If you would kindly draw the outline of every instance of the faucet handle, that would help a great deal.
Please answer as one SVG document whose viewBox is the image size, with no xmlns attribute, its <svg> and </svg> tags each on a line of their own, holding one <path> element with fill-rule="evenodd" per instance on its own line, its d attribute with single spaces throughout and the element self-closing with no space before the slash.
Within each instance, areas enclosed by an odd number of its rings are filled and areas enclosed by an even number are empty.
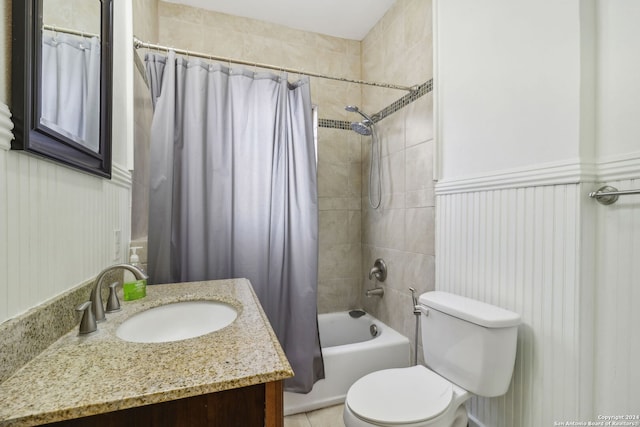
<svg viewBox="0 0 640 427">
<path fill-rule="evenodd" d="M 387 266 L 382 258 L 375 259 L 374 265 L 371 269 L 369 273 L 369 280 L 373 280 L 374 275 L 377 281 L 383 282 L 387 279 Z"/>
<path fill-rule="evenodd" d="M 92 309 L 92 305 L 91 301 L 87 301 L 80 304 L 75 308 L 77 312 L 83 312 L 82 318 L 80 323 L 79 334 L 82 335 L 91 333 L 97 331 L 97 326 L 94 314 Z"/>
<path fill-rule="evenodd" d="M 121 310 L 120 302 L 117 295 L 116 290 L 117 285 L 120 283 L 116 281 L 109 285 L 109 294 L 105 311 L 109 313 L 119 311 Z"/>
</svg>

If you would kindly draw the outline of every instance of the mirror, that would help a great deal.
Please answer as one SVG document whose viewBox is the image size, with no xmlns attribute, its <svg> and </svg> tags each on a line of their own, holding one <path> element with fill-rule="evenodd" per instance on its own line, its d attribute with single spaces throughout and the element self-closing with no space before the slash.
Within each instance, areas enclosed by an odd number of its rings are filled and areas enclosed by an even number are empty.
<svg viewBox="0 0 640 427">
<path fill-rule="evenodd" d="M 111 174 L 111 150 L 112 0 L 27 0 L 13 2 L 13 33 L 12 98 L 15 139 L 11 148 L 41 156 L 90 173 L 109 178 Z"/>
</svg>

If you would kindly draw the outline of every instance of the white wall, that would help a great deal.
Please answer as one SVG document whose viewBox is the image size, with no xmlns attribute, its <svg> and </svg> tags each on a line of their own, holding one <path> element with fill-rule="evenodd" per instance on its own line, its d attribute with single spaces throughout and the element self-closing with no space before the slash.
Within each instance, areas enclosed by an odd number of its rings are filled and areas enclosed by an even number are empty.
<svg viewBox="0 0 640 427">
<path fill-rule="evenodd" d="M 0 75 L 0 213 L 0 322 L 7 320 L 93 277 L 104 267 L 117 261 L 125 260 L 130 232 L 130 173 L 123 167 L 127 162 L 126 146 L 131 142 L 128 138 L 129 119 L 119 101 L 114 106 L 114 174 L 113 180 L 100 179 L 21 152 L 9 150 L 12 125 L 7 105 L 11 71 L 4 60 L 10 48 L 9 24 L 3 18 L 0 22 L 0 55 L 3 59 Z M 116 0 L 115 16 L 120 17 L 115 32 L 124 32 L 130 21 L 123 8 L 127 0 Z M 116 58 L 114 69 L 118 81 L 126 80 L 121 74 L 132 72 L 131 62 Z M 126 84 L 114 85 L 114 99 L 129 99 L 120 92 L 126 89 Z M 131 51 L 130 40 L 120 39 L 122 44 L 115 51 Z M 1 18 L 8 14 L 9 2 L 0 2 Z M 114 240 L 114 230 L 120 230 L 121 238 L 117 249 Z"/>
<path fill-rule="evenodd" d="M 124 171 L 133 170 L 134 118 L 133 104 L 134 100 L 133 77 L 134 68 L 133 61 L 134 52 L 132 47 L 133 29 L 132 4 L 131 0 L 114 0 L 113 69 L 113 89 L 112 93 L 113 99 L 112 122 L 113 156 L 114 162 Z M 129 173 L 126 172 L 128 181 L 130 179 Z M 127 239 L 131 235 L 127 234 Z"/>
<path fill-rule="evenodd" d="M 640 287 L 638 283 L 640 275 L 640 196 L 621 197 L 615 205 L 607 206 L 596 205 L 597 215 L 597 287 L 595 360 L 596 364 L 595 391 L 595 413 L 640 413 L 640 393 L 636 390 L 640 380 L 640 368 L 637 362 L 640 349 L 637 328 L 640 323 Z M 598 80 L 597 149 L 600 173 L 602 180 L 619 189 L 640 189 L 640 175 L 640 47 L 640 4 L 633 0 L 601 1 L 597 6 L 598 44 Z"/>
<path fill-rule="evenodd" d="M 599 142 L 597 152 L 600 162 L 612 158 L 626 157 L 630 153 L 635 153 L 636 158 L 640 157 L 640 85 L 638 81 L 640 74 L 640 52 L 638 39 L 640 35 L 639 25 L 640 19 L 640 2 L 632 0 L 601 1 L 598 4 L 598 86 L 597 90 L 598 106 L 598 116 L 597 137 Z"/>
<path fill-rule="evenodd" d="M 576 107 L 580 94 L 579 20 L 575 16 L 578 0 L 560 2 L 549 0 L 532 2 L 455 0 L 438 2 L 437 38 L 439 45 L 436 65 L 438 102 L 441 109 L 437 133 L 447 143 L 441 146 L 441 178 L 446 179 L 478 176 L 492 172 L 549 163 L 571 161 L 578 157 L 579 112 Z"/>
<path fill-rule="evenodd" d="M 636 289 L 640 221 L 638 196 L 630 196 L 610 207 L 599 206 L 586 195 L 605 181 L 625 189 L 638 187 L 640 175 L 640 80 L 640 8 L 636 1 L 581 0 L 532 2 L 441 0 L 436 2 L 436 139 L 439 153 L 440 181 L 436 187 L 436 288 L 491 302 L 519 312 L 524 319 L 519 331 L 518 357 L 511 388 L 505 396 L 492 399 L 474 398 L 468 407 L 476 422 L 488 426 L 552 426 L 554 421 L 595 421 L 598 415 L 640 412 L 640 395 L 633 390 L 640 378 L 635 356 L 640 346 L 632 330 L 639 322 L 640 293 Z"/>
</svg>

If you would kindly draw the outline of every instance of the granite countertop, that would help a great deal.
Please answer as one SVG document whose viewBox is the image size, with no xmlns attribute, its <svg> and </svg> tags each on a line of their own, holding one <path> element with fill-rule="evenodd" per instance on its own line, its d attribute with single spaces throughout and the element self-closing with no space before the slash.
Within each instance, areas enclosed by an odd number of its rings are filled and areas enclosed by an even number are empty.
<svg viewBox="0 0 640 427">
<path fill-rule="evenodd" d="M 122 302 L 122 312 L 107 313 L 107 321 L 98 323 L 98 331 L 88 335 L 79 336 L 77 327 L 62 337 L 0 385 L 0 426 L 29 426 L 92 415 L 279 380 L 293 376 L 293 372 L 248 280 L 242 279 L 147 286 L 147 297 L 136 301 Z M 131 343 L 117 338 L 115 332 L 120 323 L 134 314 L 147 309 L 173 302 L 208 299 L 225 302 L 236 308 L 238 316 L 232 324 L 220 330 L 198 337 L 180 341 L 163 343 Z"/>
</svg>

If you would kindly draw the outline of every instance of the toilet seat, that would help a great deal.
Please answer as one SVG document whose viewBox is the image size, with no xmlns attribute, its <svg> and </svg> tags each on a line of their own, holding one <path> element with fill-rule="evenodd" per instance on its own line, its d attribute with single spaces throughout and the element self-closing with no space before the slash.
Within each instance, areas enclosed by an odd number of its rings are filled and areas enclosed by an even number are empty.
<svg viewBox="0 0 640 427">
<path fill-rule="evenodd" d="M 427 421 L 440 415 L 449 407 L 453 397 L 453 387 L 451 383 L 423 366 L 418 365 L 409 368 L 389 369 L 375 372 L 367 375 L 356 381 L 349 390 L 346 399 L 346 403 L 353 414 L 365 421 L 375 424 L 390 425 L 413 424 Z"/>
</svg>

